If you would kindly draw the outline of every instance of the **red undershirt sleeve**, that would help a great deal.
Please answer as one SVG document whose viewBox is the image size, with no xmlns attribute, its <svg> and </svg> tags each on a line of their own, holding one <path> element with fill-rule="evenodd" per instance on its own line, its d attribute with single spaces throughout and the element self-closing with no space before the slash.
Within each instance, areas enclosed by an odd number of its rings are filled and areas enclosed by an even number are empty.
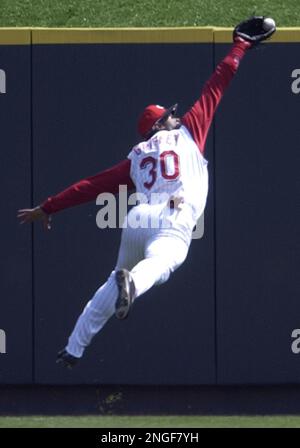
<svg viewBox="0 0 300 448">
<path fill-rule="evenodd" d="M 247 49 L 251 47 L 251 43 L 245 41 L 241 39 L 233 44 L 230 51 L 227 55 L 218 65 L 215 71 L 208 81 L 205 84 L 200 97 L 188 112 L 183 116 L 182 121 L 183 125 L 187 127 L 201 152 L 204 153 L 205 144 L 208 132 L 213 119 L 214 114 L 223 96 L 225 91 L 238 69 L 240 62 L 244 56 Z"/>
<path fill-rule="evenodd" d="M 63 191 L 54 196 L 50 197 L 41 204 L 41 207 L 44 212 L 48 214 L 52 214 L 67 208 L 88 202 L 96 199 L 97 196 L 101 193 L 107 192 L 115 194 L 119 192 L 119 185 L 126 185 L 129 191 L 135 188 L 135 186 L 130 176 L 130 167 L 131 163 L 129 159 L 126 159 L 110 168 L 95 175 L 82 180 L 72 185 Z"/>
</svg>

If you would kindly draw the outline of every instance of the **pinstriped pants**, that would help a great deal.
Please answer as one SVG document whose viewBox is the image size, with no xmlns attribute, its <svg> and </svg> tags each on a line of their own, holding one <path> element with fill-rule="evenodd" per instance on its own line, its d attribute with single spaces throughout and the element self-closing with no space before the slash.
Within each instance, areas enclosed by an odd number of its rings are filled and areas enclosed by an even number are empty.
<svg viewBox="0 0 300 448">
<path fill-rule="evenodd" d="M 87 304 L 79 317 L 66 347 L 67 351 L 74 356 L 81 357 L 85 349 L 90 343 L 94 335 L 98 333 L 113 314 L 115 310 L 115 305 L 118 295 L 118 290 L 115 280 L 115 271 L 121 268 L 126 268 L 131 274 L 135 288 L 135 298 L 139 297 L 153 286 L 166 282 L 171 274 L 183 263 L 187 255 L 191 239 L 191 230 L 183 227 L 160 228 L 144 227 L 133 228 L 127 225 L 123 229 L 117 263 L 109 278 L 96 292 L 92 298 Z M 143 204 L 132 209 L 126 219 L 134 218 L 160 212 L 155 207 Z"/>
</svg>

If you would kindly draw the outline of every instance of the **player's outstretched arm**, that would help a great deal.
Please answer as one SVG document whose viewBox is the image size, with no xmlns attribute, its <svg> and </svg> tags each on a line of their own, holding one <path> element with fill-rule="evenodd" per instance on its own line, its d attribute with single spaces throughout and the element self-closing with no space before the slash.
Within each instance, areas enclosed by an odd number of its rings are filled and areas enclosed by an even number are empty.
<svg viewBox="0 0 300 448">
<path fill-rule="evenodd" d="M 251 43 L 247 42 L 240 38 L 235 40 L 229 52 L 226 56 L 218 65 L 215 71 L 205 84 L 199 98 L 188 112 L 183 116 L 182 123 L 187 127 L 194 139 L 201 153 L 204 153 L 205 145 L 208 133 L 216 110 L 225 92 L 236 72 L 242 59 L 246 53 L 247 49 L 251 47 Z"/>
<path fill-rule="evenodd" d="M 233 29 L 233 44 L 229 52 L 216 68 L 215 72 L 205 84 L 200 97 L 189 111 L 183 117 L 183 124 L 188 128 L 191 133 L 201 152 L 204 153 L 206 138 L 216 110 L 225 92 L 238 69 L 241 61 L 249 48 L 269 38 L 276 31 L 275 23 L 272 19 L 261 16 L 255 16 L 240 23 Z"/>
<path fill-rule="evenodd" d="M 112 167 L 101 172 L 93 176 L 80 180 L 63 191 L 54 196 L 50 197 L 40 205 L 44 212 L 48 214 L 52 214 L 67 208 L 89 202 L 96 199 L 99 194 L 104 193 L 108 193 L 117 194 L 119 190 L 119 185 L 126 185 L 129 191 L 135 188 L 135 187 L 130 176 L 130 169 L 131 163 L 129 159 L 125 159 Z"/>
<path fill-rule="evenodd" d="M 20 209 L 17 216 L 21 224 L 38 220 L 42 220 L 45 228 L 49 230 L 51 227 L 50 223 L 51 219 L 50 215 L 70 207 L 78 205 L 94 200 L 101 193 L 111 193 L 116 194 L 119 190 L 119 185 L 126 185 L 129 191 L 136 188 L 130 176 L 130 169 L 131 161 L 127 159 L 110 168 L 95 175 L 77 182 L 58 194 L 50 197 L 37 207 L 30 209 Z"/>
</svg>

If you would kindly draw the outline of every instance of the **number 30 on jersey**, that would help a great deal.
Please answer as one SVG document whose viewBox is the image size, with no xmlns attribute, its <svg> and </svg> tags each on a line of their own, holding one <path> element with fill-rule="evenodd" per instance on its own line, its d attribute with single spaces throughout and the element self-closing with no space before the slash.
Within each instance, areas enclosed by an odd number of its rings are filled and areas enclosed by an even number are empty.
<svg viewBox="0 0 300 448">
<path fill-rule="evenodd" d="M 168 181 L 172 181 L 178 178 L 180 174 L 180 163 L 179 156 L 176 152 L 172 150 L 168 150 L 161 153 L 159 157 L 159 160 L 151 156 L 148 156 L 142 159 L 140 165 L 141 170 L 148 169 L 148 174 L 149 178 L 144 184 L 145 188 L 151 189 L 157 179 L 160 175 Z"/>
</svg>

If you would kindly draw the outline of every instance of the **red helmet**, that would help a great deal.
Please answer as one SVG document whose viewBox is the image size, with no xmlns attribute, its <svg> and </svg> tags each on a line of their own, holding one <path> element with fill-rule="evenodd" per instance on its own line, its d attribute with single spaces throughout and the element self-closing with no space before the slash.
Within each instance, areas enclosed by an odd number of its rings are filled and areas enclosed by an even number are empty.
<svg viewBox="0 0 300 448">
<path fill-rule="evenodd" d="M 150 135 L 152 129 L 155 124 L 160 122 L 162 123 L 171 115 L 175 114 L 178 105 L 176 104 L 166 109 L 159 105 L 150 105 L 146 107 L 140 116 L 138 122 L 138 131 L 140 135 L 144 138 Z"/>
</svg>

